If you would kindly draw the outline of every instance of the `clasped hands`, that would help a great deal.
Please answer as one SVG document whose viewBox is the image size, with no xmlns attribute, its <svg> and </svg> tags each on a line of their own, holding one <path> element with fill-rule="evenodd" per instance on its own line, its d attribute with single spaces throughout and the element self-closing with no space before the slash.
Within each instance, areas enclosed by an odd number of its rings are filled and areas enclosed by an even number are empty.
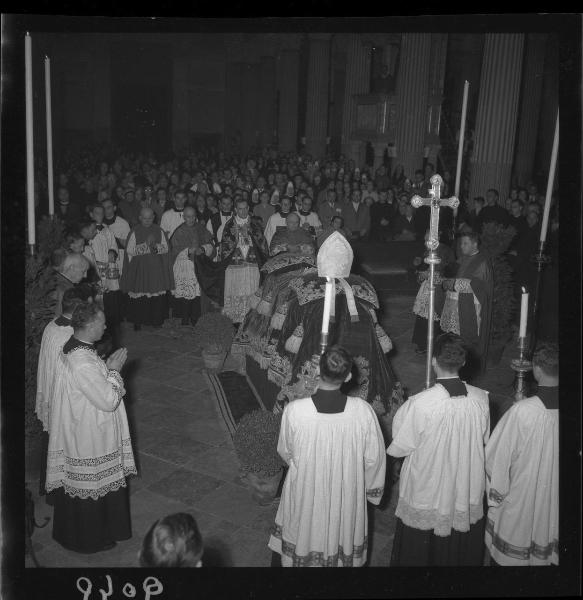
<svg viewBox="0 0 583 600">
<path fill-rule="evenodd" d="M 127 348 L 120 348 L 112 353 L 106 361 L 106 365 L 108 369 L 115 370 L 119 372 L 125 363 L 127 358 Z"/>
</svg>

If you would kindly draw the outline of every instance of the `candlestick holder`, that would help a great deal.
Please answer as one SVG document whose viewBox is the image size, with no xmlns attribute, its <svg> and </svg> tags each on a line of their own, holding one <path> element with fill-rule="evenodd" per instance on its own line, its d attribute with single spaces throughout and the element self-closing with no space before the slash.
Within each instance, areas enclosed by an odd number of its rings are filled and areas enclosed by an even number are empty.
<svg viewBox="0 0 583 600">
<path fill-rule="evenodd" d="M 526 359 L 527 343 L 527 337 L 519 337 L 518 340 L 519 358 L 511 360 L 511 368 L 516 372 L 514 388 L 515 386 L 515 399 L 518 400 L 525 398 L 525 377 L 526 373 L 532 370 L 532 362 Z"/>
<path fill-rule="evenodd" d="M 327 347 L 328 343 L 328 337 L 329 337 L 328 333 L 325 333 L 321 332 L 320 341 L 320 355 L 322 355 L 325 351 Z"/>
</svg>

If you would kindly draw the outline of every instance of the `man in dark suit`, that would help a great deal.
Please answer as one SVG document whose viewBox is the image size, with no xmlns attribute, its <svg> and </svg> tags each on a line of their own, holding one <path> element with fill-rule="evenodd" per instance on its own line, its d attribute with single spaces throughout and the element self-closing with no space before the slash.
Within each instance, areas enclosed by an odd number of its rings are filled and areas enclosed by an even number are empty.
<svg viewBox="0 0 583 600">
<path fill-rule="evenodd" d="M 498 204 L 499 192 L 495 189 L 491 188 L 487 190 L 486 197 L 486 205 L 481 212 L 479 222 L 479 231 L 481 232 L 483 224 L 490 222 L 495 222 L 504 225 L 508 225 L 508 213 L 502 206 Z"/>
<path fill-rule="evenodd" d="M 370 232 L 371 222 L 369 208 L 361 202 L 361 190 L 353 190 L 351 200 L 345 203 L 343 216 L 345 221 L 344 228 L 350 233 L 350 237 L 349 241 L 353 242 L 358 241 L 366 241 Z"/>
</svg>

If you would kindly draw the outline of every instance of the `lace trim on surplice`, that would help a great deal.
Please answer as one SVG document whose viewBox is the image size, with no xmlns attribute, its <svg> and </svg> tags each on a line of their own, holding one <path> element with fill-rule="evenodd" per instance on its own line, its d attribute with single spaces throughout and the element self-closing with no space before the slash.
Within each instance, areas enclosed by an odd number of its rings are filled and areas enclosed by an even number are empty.
<svg viewBox="0 0 583 600">
<path fill-rule="evenodd" d="M 461 532 L 466 532 L 470 530 L 470 525 L 475 523 L 483 517 L 483 507 L 481 503 L 474 505 L 469 505 L 469 511 L 462 511 L 454 510 L 452 514 L 440 514 L 437 509 L 420 509 L 412 507 L 401 498 L 399 499 L 395 515 L 401 519 L 406 526 L 421 530 L 429 530 L 433 529 L 434 535 L 442 537 L 446 537 L 450 535 L 452 529 Z"/>
</svg>

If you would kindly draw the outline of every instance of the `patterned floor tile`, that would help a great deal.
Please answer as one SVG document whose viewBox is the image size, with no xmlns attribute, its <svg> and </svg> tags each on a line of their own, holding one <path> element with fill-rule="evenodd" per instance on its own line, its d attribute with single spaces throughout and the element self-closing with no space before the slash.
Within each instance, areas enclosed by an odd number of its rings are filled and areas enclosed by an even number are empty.
<svg viewBox="0 0 583 600">
<path fill-rule="evenodd" d="M 224 481 L 245 487 L 244 483 L 242 483 L 239 477 L 239 462 L 233 449 L 227 446 L 219 446 L 208 451 L 186 464 L 186 467 L 196 471 L 211 475 Z"/>
<path fill-rule="evenodd" d="M 181 466 L 189 462 L 195 457 L 207 451 L 211 446 L 194 440 L 188 433 L 176 432 L 170 433 L 161 427 L 158 438 L 139 450 L 150 455 L 175 464 Z"/>
<path fill-rule="evenodd" d="M 147 487 L 148 490 L 155 493 L 190 506 L 196 505 L 203 510 L 207 509 L 207 511 L 213 514 L 219 514 L 215 511 L 212 511 L 204 501 L 210 496 L 223 495 L 224 493 L 219 489 L 225 485 L 229 485 L 219 479 L 187 469 L 181 468 L 173 472 Z"/>
<path fill-rule="evenodd" d="M 225 483 L 221 487 L 205 496 L 202 500 L 196 502 L 195 507 L 218 516 L 225 520 L 238 524 L 242 526 L 250 524 L 263 512 L 263 508 L 253 501 L 250 490 L 233 484 Z"/>
</svg>

